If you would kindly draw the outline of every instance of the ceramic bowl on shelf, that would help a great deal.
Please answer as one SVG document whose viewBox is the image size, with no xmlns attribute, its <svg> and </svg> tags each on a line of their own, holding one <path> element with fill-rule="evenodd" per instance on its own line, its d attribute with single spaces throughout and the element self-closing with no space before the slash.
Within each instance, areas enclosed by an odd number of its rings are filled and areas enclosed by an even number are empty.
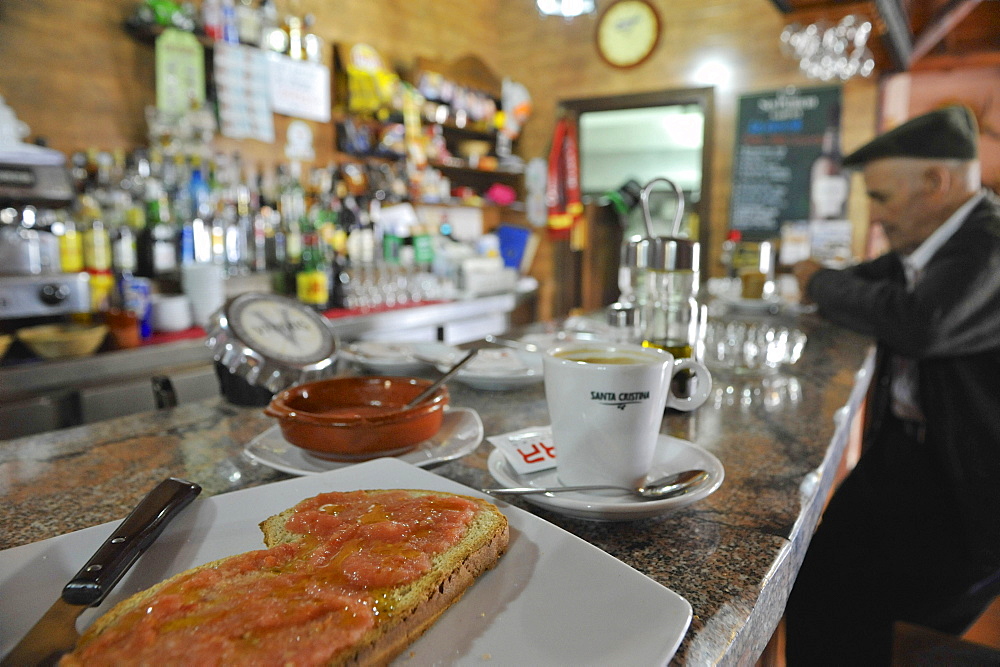
<svg viewBox="0 0 1000 667">
<path fill-rule="evenodd" d="M 429 380 L 411 377 L 361 376 L 357 377 L 336 377 L 294 386 L 276 394 L 265 410 L 266 414 L 277 419 L 285 440 L 317 457 L 334 461 L 361 461 L 384 456 L 395 456 L 408 452 L 421 442 L 432 437 L 440 430 L 445 410 L 450 398 L 446 385 L 437 389 L 433 395 L 412 408 L 403 407 L 433 383 Z"/>
<path fill-rule="evenodd" d="M 493 147 L 492 142 L 485 140 L 471 139 L 461 141 L 458 147 L 458 151 L 461 156 L 469 160 L 473 159 L 477 159 L 489 154 Z"/>
<path fill-rule="evenodd" d="M 58 359 L 84 357 L 94 354 L 103 342 L 109 329 L 104 325 L 47 324 L 23 328 L 17 331 L 16 336 L 22 342 L 35 354 L 46 359 Z"/>
</svg>

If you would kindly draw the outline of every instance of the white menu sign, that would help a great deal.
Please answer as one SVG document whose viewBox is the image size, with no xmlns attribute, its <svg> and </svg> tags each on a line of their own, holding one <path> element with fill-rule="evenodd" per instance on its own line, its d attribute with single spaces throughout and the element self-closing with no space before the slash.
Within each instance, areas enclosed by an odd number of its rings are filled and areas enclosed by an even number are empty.
<svg viewBox="0 0 1000 667">
<path fill-rule="evenodd" d="M 268 53 L 271 105 L 274 112 L 294 117 L 321 122 L 329 122 L 331 118 L 331 98 L 330 94 L 331 82 L 329 69 L 324 65 L 308 61 L 296 60 L 282 54 Z"/>
<path fill-rule="evenodd" d="M 216 43 L 214 59 L 215 76 L 221 132 L 226 136 L 234 138 L 251 138 L 270 143 L 274 141 L 274 129 L 269 97 L 268 76 L 268 66 L 262 50 L 248 46 L 221 43 Z"/>
</svg>

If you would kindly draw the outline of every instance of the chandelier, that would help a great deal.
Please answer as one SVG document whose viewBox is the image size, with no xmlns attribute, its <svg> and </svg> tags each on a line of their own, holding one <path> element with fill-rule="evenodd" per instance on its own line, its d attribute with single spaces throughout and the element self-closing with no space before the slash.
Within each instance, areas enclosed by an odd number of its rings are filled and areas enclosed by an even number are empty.
<svg viewBox="0 0 1000 667">
<path fill-rule="evenodd" d="M 826 81 L 837 79 L 845 81 L 857 75 L 868 78 L 876 68 L 873 56 L 866 44 L 872 30 L 872 23 L 860 15 L 846 15 L 836 26 L 822 20 L 804 27 L 796 23 L 786 26 L 780 36 L 782 53 L 799 61 L 800 70 L 810 78 Z"/>
<path fill-rule="evenodd" d="M 595 11 L 595 0 L 536 0 L 536 5 L 539 12 L 544 15 L 551 15 L 569 18 L 591 13 Z"/>
</svg>

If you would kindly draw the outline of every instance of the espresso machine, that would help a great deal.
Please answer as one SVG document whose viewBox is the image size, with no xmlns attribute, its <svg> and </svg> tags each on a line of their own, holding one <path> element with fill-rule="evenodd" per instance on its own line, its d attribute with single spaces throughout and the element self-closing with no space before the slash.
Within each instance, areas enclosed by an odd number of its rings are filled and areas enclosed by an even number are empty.
<svg viewBox="0 0 1000 667">
<path fill-rule="evenodd" d="M 21 135 L 26 131 L 0 97 L 0 327 L 5 328 L 17 319 L 49 317 L 90 311 L 89 279 L 87 273 L 62 273 L 59 258 L 58 239 L 41 224 L 46 212 L 69 207 L 74 201 L 75 193 L 64 155 L 58 151 L 20 142 Z"/>
</svg>

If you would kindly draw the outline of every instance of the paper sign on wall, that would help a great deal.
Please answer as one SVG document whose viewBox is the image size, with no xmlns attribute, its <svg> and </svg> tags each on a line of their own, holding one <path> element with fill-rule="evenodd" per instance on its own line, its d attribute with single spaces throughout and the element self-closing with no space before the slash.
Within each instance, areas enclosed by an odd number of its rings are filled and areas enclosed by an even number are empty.
<svg viewBox="0 0 1000 667">
<path fill-rule="evenodd" d="M 275 53 L 268 53 L 271 104 L 274 112 L 294 117 L 321 122 L 329 122 L 331 118 L 331 101 L 330 92 L 331 82 L 329 68 L 324 65 L 308 61 L 295 60 L 287 56 Z"/>
<path fill-rule="evenodd" d="M 178 114 L 204 106 L 206 95 L 204 60 L 204 49 L 195 36 L 189 32 L 168 28 L 156 40 L 155 50 L 156 72 L 156 90 L 157 108 L 161 111 Z"/>
<path fill-rule="evenodd" d="M 218 43 L 215 49 L 214 64 L 220 126 L 222 133 L 226 136 L 234 138 L 251 138 L 270 143 L 275 139 L 272 111 L 270 106 L 268 80 L 268 63 L 261 49 L 240 45 Z"/>
</svg>

